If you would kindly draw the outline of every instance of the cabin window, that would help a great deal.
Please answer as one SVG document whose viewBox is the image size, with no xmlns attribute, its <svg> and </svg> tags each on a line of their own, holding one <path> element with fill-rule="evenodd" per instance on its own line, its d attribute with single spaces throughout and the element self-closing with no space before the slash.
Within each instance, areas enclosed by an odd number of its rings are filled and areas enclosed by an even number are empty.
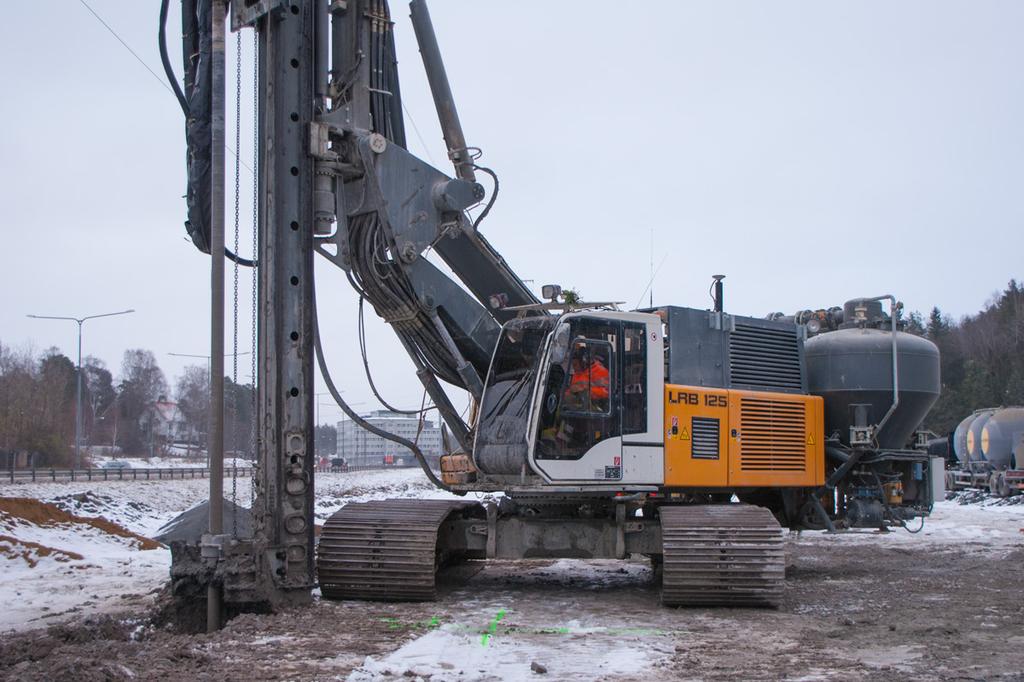
<svg viewBox="0 0 1024 682">
<path fill-rule="evenodd" d="M 583 318 L 570 322 L 568 333 L 556 333 L 550 355 L 538 426 L 536 456 L 540 459 L 579 459 L 599 441 L 621 435 L 618 394 L 620 383 L 616 359 L 618 342 L 621 336 L 619 323 L 613 321 Z"/>
<path fill-rule="evenodd" d="M 646 325 L 638 323 L 624 323 L 623 327 L 622 372 L 622 434 L 646 433 L 647 429 L 647 356 Z"/>
</svg>

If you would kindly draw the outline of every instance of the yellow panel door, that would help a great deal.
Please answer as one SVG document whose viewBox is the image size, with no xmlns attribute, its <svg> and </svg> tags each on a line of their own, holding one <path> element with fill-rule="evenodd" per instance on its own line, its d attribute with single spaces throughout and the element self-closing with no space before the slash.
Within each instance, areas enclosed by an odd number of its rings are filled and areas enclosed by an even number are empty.
<svg viewBox="0 0 1024 682">
<path fill-rule="evenodd" d="M 729 483 L 737 487 L 809 487 L 820 484 L 823 477 L 823 454 L 821 397 L 803 395 L 731 390 L 729 394 L 730 406 L 730 438 Z"/>
<path fill-rule="evenodd" d="M 673 385 L 667 385 L 665 395 L 665 486 L 670 487 L 725 487 L 728 483 L 729 398 L 726 390 Z"/>
</svg>

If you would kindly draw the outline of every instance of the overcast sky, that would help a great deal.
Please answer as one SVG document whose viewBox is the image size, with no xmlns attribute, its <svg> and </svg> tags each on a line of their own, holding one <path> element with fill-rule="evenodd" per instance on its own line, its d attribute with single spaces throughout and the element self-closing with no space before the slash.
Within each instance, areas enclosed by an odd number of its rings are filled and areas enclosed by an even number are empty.
<svg viewBox="0 0 1024 682">
<path fill-rule="evenodd" d="M 468 139 L 501 176 L 501 198 L 481 229 L 523 279 L 575 287 L 587 298 L 637 303 L 650 277 L 652 229 L 654 240 L 654 303 L 706 307 L 709 276 L 725 273 L 727 309 L 752 315 L 834 305 L 856 296 L 895 293 L 911 311 L 938 305 L 955 317 L 976 311 L 1012 277 L 1024 279 L 1024 39 L 1024 3 L 1013 1 L 744 2 L 476 1 L 433 0 L 430 7 Z M 185 147 L 181 112 L 171 94 L 76 0 L 9 4 L 1 23 L 0 182 L 4 237 L 0 253 L 0 342 L 18 348 L 58 347 L 75 356 L 75 324 L 27 319 L 26 314 L 82 316 L 135 307 L 131 316 L 86 322 L 84 350 L 118 369 L 125 348 L 151 348 L 171 382 L 190 361 L 167 353 L 206 354 L 209 343 L 209 261 L 184 238 Z M 318 257 L 317 284 L 327 353 L 339 384 L 362 412 L 374 408 L 357 355 L 354 293 L 339 271 Z M 404 2 L 393 4 L 410 149 L 450 173 Z M 157 0 L 87 0 L 158 75 Z M 370 322 L 371 358 L 385 396 L 405 407 L 418 406 L 422 390 L 390 330 L 375 317 Z M 242 169 L 242 252 L 249 251 L 249 170 Z M 249 272 L 242 270 L 241 351 L 248 350 Z M 245 33 L 243 102 L 250 102 L 251 33 Z M 176 1 L 169 31 L 175 66 L 180 63 Z M 243 107 L 243 141 L 251 138 L 251 109 Z M 241 357 L 240 380 L 247 381 L 249 357 Z M 324 405 L 321 422 L 339 412 Z"/>
</svg>

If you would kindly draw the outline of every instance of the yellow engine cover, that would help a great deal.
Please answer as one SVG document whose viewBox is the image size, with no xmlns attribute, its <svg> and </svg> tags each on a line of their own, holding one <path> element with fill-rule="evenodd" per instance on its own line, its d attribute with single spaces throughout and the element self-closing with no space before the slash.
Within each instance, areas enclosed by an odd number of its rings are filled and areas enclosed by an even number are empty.
<svg viewBox="0 0 1024 682">
<path fill-rule="evenodd" d="M 724 487 L 812 487 L 824 484 L 823 400 L 817 396 L 665 385 L 665 486 L 695 488 Z"/>
</svg>

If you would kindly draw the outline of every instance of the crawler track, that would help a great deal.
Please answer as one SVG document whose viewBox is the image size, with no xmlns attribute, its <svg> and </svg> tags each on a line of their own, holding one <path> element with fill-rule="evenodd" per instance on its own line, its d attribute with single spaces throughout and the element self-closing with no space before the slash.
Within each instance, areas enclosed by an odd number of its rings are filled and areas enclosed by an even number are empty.
<svg viewBox="0 0 1024 682">
<path fill-rule="evenodd" d="M 438 529 L 449 514 L 475 503 L 459 501 L 398 499 L 348 504 L 329 519 L 324 526 L 320 537 L 317 559 L 317 571 L 322 595 L 326 598 L 401 601 L 429 601 L 435 598 L 435 573 L 443 558 L 437 551 Z"/>
<path fill-rule="evenodd" d="M 665 507 L 660 508 L 663 544 L 663 572 L 662 603 L 674 606 L 778 606 L 784 587 L 785 553 L 781 527 L 767 509 L 750 505 L 729 504 Z"/>
</svg>

